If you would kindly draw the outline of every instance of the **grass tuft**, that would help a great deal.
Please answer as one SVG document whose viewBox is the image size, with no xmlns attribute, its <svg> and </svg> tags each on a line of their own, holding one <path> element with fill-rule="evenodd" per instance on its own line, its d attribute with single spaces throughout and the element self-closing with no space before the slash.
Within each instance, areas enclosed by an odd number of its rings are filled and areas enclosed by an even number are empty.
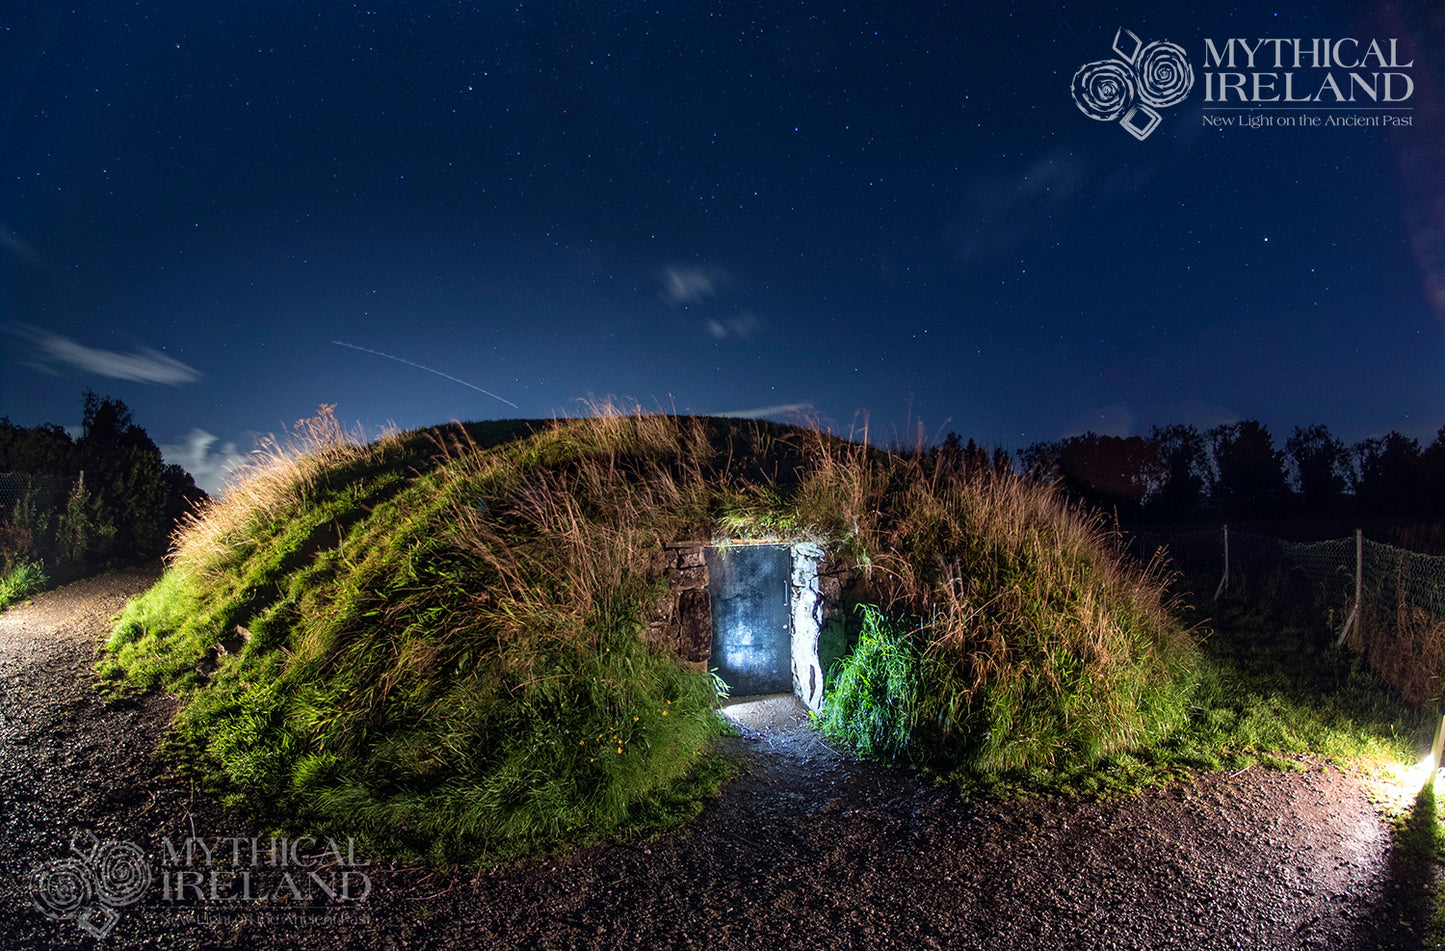
<svg viewBox="0 0 1445 951">
<path fill-rule="evenodd" d="M 46 589 L 50 582 L 42 562 L 31 561 L 16 565 L 0 578 L 0 610 L 10 606 Z"/>
</svg>

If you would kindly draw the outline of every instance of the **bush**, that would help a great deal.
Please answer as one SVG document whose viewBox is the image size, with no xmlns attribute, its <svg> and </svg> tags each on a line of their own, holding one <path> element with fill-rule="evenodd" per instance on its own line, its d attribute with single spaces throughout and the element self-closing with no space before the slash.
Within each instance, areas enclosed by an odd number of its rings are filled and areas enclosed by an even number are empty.
<svg viewBox="0 0 1445 951">
<path fill-rule="evenodd" d="M 85 392 L 82 437 L 74 443 L 63 429 L 52 424 L 33 428 L 17 427 L 0 418 L 0 469 L 11 483 L 27 487 L 0 515 L 0 569 L 36 559 L 45 563 L 51 574 L 62 580 L 159 559 L 165 552 L 179 516 L 205 496 L 179 466 L 165 465 L 160 452 L 144 430 L 134 424 L 124 403 Z"/>
<path fill-rule="evenodd" d="M 917 628 L 899 620 L 885 618 L 875 605 L 863 606 L 864 624 L 854 651 L 839 663 L 817 724 L 825 735 L 864 756 L 887 759 L 907 759 L 913 739 L 921 694 L 921 659 L 914 636 Z"/>
<path fill-rule="evenodd" d="M 37 561 L 17 565 L 0 577 L 0 610 L 44 589 L 49 582 L 43 565 Z"/>
</svg>

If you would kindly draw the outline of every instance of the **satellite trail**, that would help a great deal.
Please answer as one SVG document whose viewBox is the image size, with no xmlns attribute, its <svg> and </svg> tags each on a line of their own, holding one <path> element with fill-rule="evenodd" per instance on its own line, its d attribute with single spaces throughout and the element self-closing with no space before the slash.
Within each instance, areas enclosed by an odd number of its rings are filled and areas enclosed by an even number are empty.
<svg viewBox="0 0 1445 951">
<path fill-rule="evenodd" d="M 515 403 L 470 383 L 440 371 L 430 368 L 409 360 L 372 349 L 355 345 L 338 340 L 333 340 L 334 344 L 355 350 L 371 354 L 398 362 L 444 378 L 477 391 L 515 408 L 519 408 Z"/>
</svg>

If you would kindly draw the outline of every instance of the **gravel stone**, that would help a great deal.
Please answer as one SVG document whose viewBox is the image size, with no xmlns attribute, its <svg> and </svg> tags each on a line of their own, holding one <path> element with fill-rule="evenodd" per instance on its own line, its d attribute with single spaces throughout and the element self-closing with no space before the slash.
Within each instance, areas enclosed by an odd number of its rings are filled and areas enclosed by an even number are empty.
<svg viewBox="0 0 1445 951">
<path fill-rule="evenodd" d="M 164 694 L 108 703 L 93 690 L 95 653 L 127 597 L 153 583 L 159 569 L 98 577 L 38 596 L 0 617 L 0 948 L 603 949 L 715 947 L 773 949 L 1030 949 L 1427 948 L 1429 894 L 1440 871 L 1406 862 L 1396 851 L 1364 779 L 1338 770 L 1217 772 L 1118 801 L 971 802 L 908 775 L 850 758 L 828 747 L 786 703 L 766 707 L 722 747 L 742 762 L 742 774 L 688 826 L 652 839 L 600 845 L 511 868 L 445 874 L 396 864 L 352 866 L 336 854 L 319 873 L 365 875 L 365 897 L 286 901 L 287 895 L 235 898 L 240 871 L 271 884 L 283 870 L 305 879 L 305 870 L 234 861 L 233 845 L 210 867 L 177 851 L 188 838 L 269 842 L 269 836 L 173 776 L 154 753 L 176 704 Z M 34 876 L 78 855 L 96 884 L 105 881 L 96 857 L 110 843 L 133 843 L 143 851 L 151 882 L 133 903 L 88 904 L 99 939 L 71 918 L 42 914 Z M 218 870 L 221 888 L 175 892 L 178 875 L 210 876 Z"/>
</svg>

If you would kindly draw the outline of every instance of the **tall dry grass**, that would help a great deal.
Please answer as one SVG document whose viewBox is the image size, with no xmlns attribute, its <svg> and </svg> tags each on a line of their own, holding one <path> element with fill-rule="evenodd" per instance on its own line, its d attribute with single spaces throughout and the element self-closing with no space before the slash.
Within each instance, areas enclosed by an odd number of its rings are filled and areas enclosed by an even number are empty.
<svg viewBox="0 0 1445 951">
<path fill-rule="evenodd" d="M 1445 621 L 1412 599 L 1412 576 L 1411 553 L 1401 550 L 1396 552 L 1391 564 L 1366 586 L 1359 622 L 1352 629 L 1348 643 L 1352 649 L 1363 652 L 1369 666 L 1383 682 L 1395 689 L 1409 703 L 1417 708 L 1441 704 L 1442 677 L 1445 673 Z"/>
<path fill-rule="evenodd" d="M 812 446 L 814 464 L 797 495 L 801 517 L 837 540 L 869 572 L 880 606 L 889 618 L 912 618 L 921 685 L 913 723 L 927 757 L 957 758 L 989 770 L 1024 767 L 1148 746 L 1184 722 L 1194 642 L 1176 619 L 1161 562 L 1140 569 L 1124 557 L 1117 540 L 1097 518 L 1068 503 L 1053 486 L 993 465 L 960 463 L 923 452 L 883 454 L 817 437 Z"/>
<path fill-rule="evenodd" d="M 188 571 L 213 574 L 234 561 L 246 547 L 255 524 L 278 518 L 286 511 L 302 508 L 314 495 L 319 481 L 348 462 L 378 461 L 397 445 L 398 433 L 390 428 L 376 442 L 368 442 L 360 425 L 349 429 L 335 416 L 335 404 L 321 404 L 315 416 L 298 420 L 280 438 L 271 433 L 259 440 L 255 449 L 229 475 L 223 493 L 207 500 L 183 520 L 177 530 L 168 560 L 171 565 Z"/>
</svg>

